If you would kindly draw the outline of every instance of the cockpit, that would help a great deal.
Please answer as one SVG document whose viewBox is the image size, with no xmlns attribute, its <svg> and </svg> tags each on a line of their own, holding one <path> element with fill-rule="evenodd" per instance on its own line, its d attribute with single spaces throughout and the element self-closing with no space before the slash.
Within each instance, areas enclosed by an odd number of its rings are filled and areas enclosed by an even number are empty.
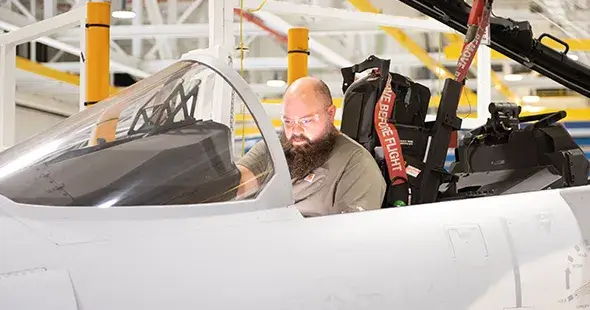
<svg viewBox="0 0 590 310">
<path fill-rule="evenodd" d="M 239 74 L 219 58 L 203 56 L 182 60 L 65 120 L 46 131 L 0 153 L 0 195 L 20 204 L 71 207 L 175 206 L 219 204 L 203 213 L 212 214 L 293 206 L 292 184 L 284 153 L 275 130 L 260 101 Z M 408 97 L 411 102 L 390 121 L 395 123 L 405 144 L 400 143 L 406 162 L 419 171 L 409 178 L 410 190 L 404 189 L 399 193 L 412 193 L 412 204 L 485 196 L 492 192 L 496 194 L 540 189 L 587 185 L 588 160 L 562 127 L 553 124 L 563 113 L 525 117 L 507 113 L 512 106 L 492 104 L 491 108 L 501 107 L 480 131 L 486 132 L 501 125 L 538 121 L 525 129 L 515 128 L 512 136 L 523 135 L 518 140 L 498 141 L 475 145 L 468 141 L 459 146 L 457 168 L 450 173 L 442 169 L 452 130 L 457 130 L 455 122 L 425 122 L 429 94 L 423 87 L 393 73 L 392 86 L 401 101 Z M 362 145 L 374 156 L 385 177 L 382 149 L 375 140 L 375 124 L 371 115 L 379 89 L 370 85 L 381 80 L 358 80 L 345 94 L 341 130 Z M 261 137 L 260 147 L 266 148 L 270 162 L 263 176 L 252 176 L 259 183 L 254 192 L 247 191 L 249 181 L 236 165 L 240 145 L 234 143 L 233 117 L 236 111 L 245 111 L 243 117 L 258 130 L 248 134 Z M 499 145 L 522 147 L 521 141 L 530 141 L 532 150 L 541 150 L 536 161 L 528 160 L 528 165 L 490 167 L 473 164 L 471 158 L 477 158 Z M 458 84 L 454 89 L 457 100 L 445 101 L 437 113 L 445 117 L 455 113 L 460 89 Z M 395 205 L 397 191 L 388 189 L 381 207 Z M 500 162 L 509 163 L 506 159 L 521 158 L 504 151 L 495 156 Z M 437 143 L 430 147 L 426 162 L 421 162 L 426 150 L 427 136 Z M 534 139 L 537 131 L 542 132 L 539 139 Z M 387 72 L 388 65 L 383 65 L 381 72 Z M 344 86 L 351 82 L 344 76 Z M 442 183 L 449 186 L 441 192 Z M 488 176 L 495 171 L 499 176 Z"/>
<path fill-rule="evenodd" d="M 48 206 L 110 207 L 123 206 L 204 204 L 239 200 L 237 193 L 240 183 L 240 173 L 235 164 L 232 127 L 214 119 L 213 112 L 219 103 L 214 93 L 223 86 L 233 92 L 232 100 L 236 109 L 243 105 L 243 98 L 229 79 L 213 67 L 193 60 L 183 60 L 176 63 L 109 98 L 63 121 L 52 128 L 0 153 L 0 194 L 18 203 Z M 276 173 L 272 167 L 267 173 L 271 176 Z M 252 116 L 254 125 L 260 123 Z M 255 192 L 248 199 L 257 197 Z M 262 139 L 268 138 L 262 133 Z"/>
</svg>

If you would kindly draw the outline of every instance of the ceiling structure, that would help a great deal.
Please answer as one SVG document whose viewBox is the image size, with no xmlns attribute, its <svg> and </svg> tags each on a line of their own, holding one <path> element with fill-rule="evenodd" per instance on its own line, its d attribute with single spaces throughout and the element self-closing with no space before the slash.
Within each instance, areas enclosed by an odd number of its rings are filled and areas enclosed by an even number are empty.
<svg viewBox="0 0 590 310">
<path fill-rule="evenodd" d="M 342 96 L 340 68 L 363 60 L 372 54 L 391 60 L 393 72 L 401 73 L 431 88 L 433 95 L 439 94 L 443 81 L 423 63 L 417 55 L 427 55 L 453 72 L 460 43 L 454 41 L 463 37 L 436 30 L 446 28 L 436 21 L 430 20 L 398 1 L 384 0 L 351 1 L 339 0 L 282 0 L 288 3 L 313 5 L 319 8 L 335 8 L 358 12 L 358 3 L 369 3 L 376 9 L 391 16 L 390 22 L 399 22 L 400 26 L 397 36 L 391 36 L 372 24 L 333 18 L 321 18 L 314 15 L 311 9 L 307 15 L 281 15 L 262 10 L 251 13 L 243 10 L 242 36 L 240 36 L 240 11 L 236 8 L 234 19 L 236 46 L 242 41 L 248 48 L 244 61 L 244 77 L 261 98 L 279 98 L 286 87 L 278 82 L 287 80 L 286 28 L 298 26 L 310 28 L 310 44 L 309 74 L 323 79 L 330 87 L 334 97 Z M 123 86 L 153 73 L 176 61 L 184 52 L 208 47 L 208 7 L 210 0 L 127 0 L 111 1 L 113 11 L 122 7 L 135 11 L 136 17 L 131 20 L 111 18 L 111 51 L 113 82 Z M 24 44 L 18 48 L 20 68 L 16 77 L 18 103 L 60 114 L 69 115 L 77 110 L 79 97 L 75 79 L 79 70 L 80 28 L 74 28 L 56 34 L 36 45 Z M 589 14 L 590 0 L 495 0 L 493 13 L 498 16 L 530 21 L 536 36 L 547 32 L 572 43 L 570 56 L 584 63 L 590 63 L 586 53 L 590 51 Z M 588 100 L 569 92 L 562 86 L 540 75 L 529 72 L 514 61 L 492 54 L 492 70 L 505 89 L 492 87 L 492 100 L 507 100 L 506 93 L 531 98 L 530 104 L 564 108 L 587 107 Z M 74 0 L 5 0 L 0 7 L 0 28 L 8 31 L 65 12 L 79 4 Z M 473 74 L 466 84 L 472 90 L 477 92 L 477 77 Z M 45 76 L 33 74 L 37 61 L 45 67 Z M 240 69 L 240 61 L 234 61 L 236 69 Z M 239 7 L 240 0 L 234 0 Z"/>
</svg>

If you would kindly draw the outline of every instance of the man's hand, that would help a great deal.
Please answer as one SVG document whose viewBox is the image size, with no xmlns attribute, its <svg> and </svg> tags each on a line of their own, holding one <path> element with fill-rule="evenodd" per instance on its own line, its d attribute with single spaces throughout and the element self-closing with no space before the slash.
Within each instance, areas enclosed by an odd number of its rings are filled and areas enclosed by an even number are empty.
<svg viewBox="0 0 590 310">
<path fill-rule="evenodd" d="M 241 158 L 239 160 L 236 164 L 241 174 L 240 183 L 238 190 L 237 197 L 239 199 L 243 199 L 255 193 L 260 189 L 261 185 L 258 179 L 267 174 L 267 170 L 270 162 L 270 157 L 264 141 L 260 140 Z"/>
<path fill-rule="evenodd" d="M 237 164 L 237 166 L 241 174 L 240 183 L 237 193 L 237 198 L 242 199 L 248 196 L 257 191 L 259 186 L 258 181 L 256 177 L 253 172 L 252 172 L 247 168 L 241 165 Z"/>
</svg>

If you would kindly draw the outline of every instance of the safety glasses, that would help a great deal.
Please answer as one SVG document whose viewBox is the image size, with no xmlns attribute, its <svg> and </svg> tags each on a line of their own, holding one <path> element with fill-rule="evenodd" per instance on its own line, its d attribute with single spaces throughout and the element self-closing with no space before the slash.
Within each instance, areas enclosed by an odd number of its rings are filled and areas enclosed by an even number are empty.
<svg viewBox="0 0 590 310">
<path fill-rule="evenodd" d="M 294 118 L 296 119 L 286 117 L 283 115 L 281 115 L 281 120 L 285 126 L 290 128 L 296 125 L 300 125 L 303 128 L 307 128 L 311 126 L 316 122 L 318 121 L 320 117 L 318 113 L 314 114 L 315 115 L 299 118 Z"/>
</svg>

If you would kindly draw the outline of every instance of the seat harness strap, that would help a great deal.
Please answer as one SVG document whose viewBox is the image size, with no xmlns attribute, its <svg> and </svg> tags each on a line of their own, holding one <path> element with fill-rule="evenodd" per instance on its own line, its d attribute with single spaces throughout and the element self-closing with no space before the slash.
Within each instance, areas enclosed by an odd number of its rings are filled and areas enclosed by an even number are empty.
<svg viewBox="0 0 590 310">
<path fill-rule="evenodd" d="M 476 54 L 477 50 L 490 23 L 490 19 L 491 1 L 481 0 L 475 0 L 469 16 L 468 29 L 460 56 L 458 60 L 457 67 L 455 74 L 456 81 L 463 83 Z"/>
<path fill-rule="evenodd" d="M 396 96 L 392 89 L 391 84 L 392 76 L 387 72 L 387 82 L 385 88 L 377 102 L 374 112 L 374 122 L 377 126 L 376 130 L 384 155 L 387 167 L 389 177 L 392 186 L 402 184 L 408 181 L 405 162 L 403 157 L 401 143 L 398 132 L 394 124 L 390 123 L 395 106 L 395 102 Z"/>
</svg>

